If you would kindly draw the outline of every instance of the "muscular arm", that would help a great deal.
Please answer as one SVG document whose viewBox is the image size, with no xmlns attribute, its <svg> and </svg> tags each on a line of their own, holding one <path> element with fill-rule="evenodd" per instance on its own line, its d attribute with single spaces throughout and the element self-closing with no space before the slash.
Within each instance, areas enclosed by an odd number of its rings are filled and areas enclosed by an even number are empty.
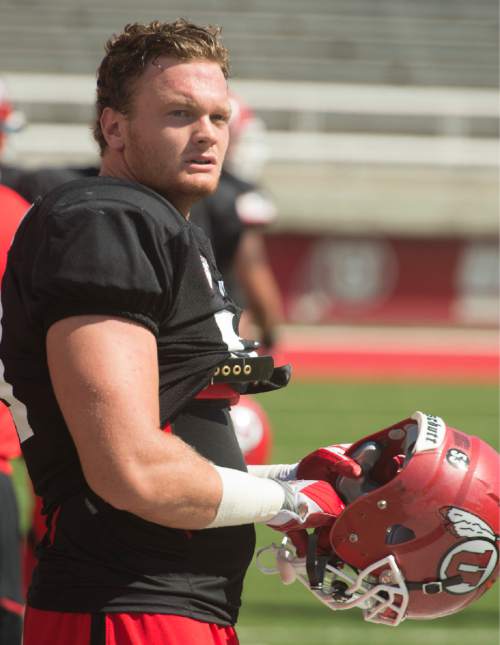
<svg viewBox="0 0 500 645">
<path fill-rule="evenodd" d="M 94 492 L 115 507 L 135 514 L 149 521 L 175 528 L 196 529 L 205 527 L 214 519 L 222 496 L 221 480 L 213 466 L 177 437 L 160 431 L 158 392 L 157 348 L 154 336 L 145 327 L 123 319 L 98 316 L 78 316 L 61 320 L 52 325 L 47 335 L 47 354 L 51 379 L 58 402 L 76 446 L 86 480 Z"/>
</svg>

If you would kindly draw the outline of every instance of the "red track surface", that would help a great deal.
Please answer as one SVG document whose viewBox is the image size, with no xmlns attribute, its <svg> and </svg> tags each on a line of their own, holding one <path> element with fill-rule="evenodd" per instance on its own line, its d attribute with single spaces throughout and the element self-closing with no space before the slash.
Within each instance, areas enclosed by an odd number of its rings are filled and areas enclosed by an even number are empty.
<svg viewBox="0 0 500 645">
<path fill-rule="evenodd" d="M 459 338 L 441 333 L 442 339 L 438 335 L 430 341 L 425 335 L 422 339 L 417 332 L 410 330 L 402 335 L 398 331 L 391 340 L 391 330 L 385 330 L 381 337 L 364 333 L 360 336 L 355 334 L 339 335 L 334 332 L 323 336 L 320 328 L 311 335 L 286 334 L 276 354 L 276 364 L 287 362 L 292 364 L 295 378 L 361 378 L 383 380 L 409 379 L 431 381 L 469 381 L 491 383 L 499 382 L 500 358 L 495 335 L 490 333 L 486 340 L 480 336 L 473 337 L 469 334 Z"/>
</svg>

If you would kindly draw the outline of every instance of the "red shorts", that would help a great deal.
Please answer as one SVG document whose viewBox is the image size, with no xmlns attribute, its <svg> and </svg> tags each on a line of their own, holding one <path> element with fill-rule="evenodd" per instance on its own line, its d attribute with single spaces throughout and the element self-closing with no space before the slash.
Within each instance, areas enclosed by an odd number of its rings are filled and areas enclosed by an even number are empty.
<svg viewBox="0 0 500 645">
<path fill-rule="evenodd" d="M 239 641 L 233 628 L 200 622 L 189 618 L 173 615 L 130 613 L 89 614 L 44 611 L 27 607 L 24 624 L 23 645 L 238 645 Z"/>
</svg>

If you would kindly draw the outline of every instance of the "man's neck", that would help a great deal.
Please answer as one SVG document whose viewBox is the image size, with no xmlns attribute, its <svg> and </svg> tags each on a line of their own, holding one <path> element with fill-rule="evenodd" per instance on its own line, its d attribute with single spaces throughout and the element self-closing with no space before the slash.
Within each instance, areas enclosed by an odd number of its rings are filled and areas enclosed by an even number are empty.
<svg viewBox="0 0 500 645">
<path fill-rule="evenodd" d="M 141 184 L 161 195 L 175 207 L 186 220 L 190 218 L 191 201 L 188 203 L 183 200 L 173 200 L 166 194 L 157 190 L 155 187 L 143 184 L 125 168 L 120 164 L 113 163 L 105 155 L 102 157 L 99 176 L 104 176 L 113 177 Z"/>
</svg>

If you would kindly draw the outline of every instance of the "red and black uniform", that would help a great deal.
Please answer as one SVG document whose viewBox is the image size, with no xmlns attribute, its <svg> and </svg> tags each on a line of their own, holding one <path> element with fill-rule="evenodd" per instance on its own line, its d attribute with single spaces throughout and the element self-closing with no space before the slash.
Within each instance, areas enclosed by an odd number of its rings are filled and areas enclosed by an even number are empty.
<svg viewBox="0 0 500 645">
<path fill-rule="evenodd" d="M 11 460 L 19 457 L 21 453 L 20 447 L 11 415 L 7 407 L 1 400 L 7 392 L 3 382 L 0 368 L 0 507 L 1 511 L 0 528 L 0 645 L 15 645 L 20 642 L 24 604 L 22 592 L 21 567 L 21 539 L 19 525 L 19 514 L 15 492 L 11 477 L 12 473 Z M 0 184 L 0 211 L 2 219 L 0 227 L 0 283 L 4 272 L 8 250 L 15 232 L 23 216 L 29 207 L 28 203 L 10 188 Z"/>
<path fill-rule="evenodd" d="M 41 612 L 64 612 L 98 614 L 155 614 L 174 615 L 221 626 L 233 625 L 238 616 L 243 578 L 254 551 L 254 530 L 252 525 L 189 532 L 160 526 L 110 506 L 88 488 L 70 435 L 52 390 L 46 362 L 45 336 L 52 323 L 69 316 L 98 314 L 123 317 L 143 325 L 155 335 L 158 346 L 160 422 L 217 465 L 246 470 L 231 424 L 227 399 L 194 399 L 208 385 L 218 365 L 232 355 L 245 355 L 245 345 L 234 332 L 240 312 L 227 295 L 208 240 L 201 229 L 185 220 L 164 198 L 142 186 L 116 179 L 99 177 L 71 182 L 55 190 L 34 205 L 16 233 L 1 292 L 4 312 L 0 358 L 4 365 L 6 381 L 13 386 L 13 396 L 26 407 L 27 415 L 16 420 L 24 455 L 36 494 L 43 498 L 49 529 L 38 549 L 38 560 L 28 598 L 29 606 Z"/>
</svg>

